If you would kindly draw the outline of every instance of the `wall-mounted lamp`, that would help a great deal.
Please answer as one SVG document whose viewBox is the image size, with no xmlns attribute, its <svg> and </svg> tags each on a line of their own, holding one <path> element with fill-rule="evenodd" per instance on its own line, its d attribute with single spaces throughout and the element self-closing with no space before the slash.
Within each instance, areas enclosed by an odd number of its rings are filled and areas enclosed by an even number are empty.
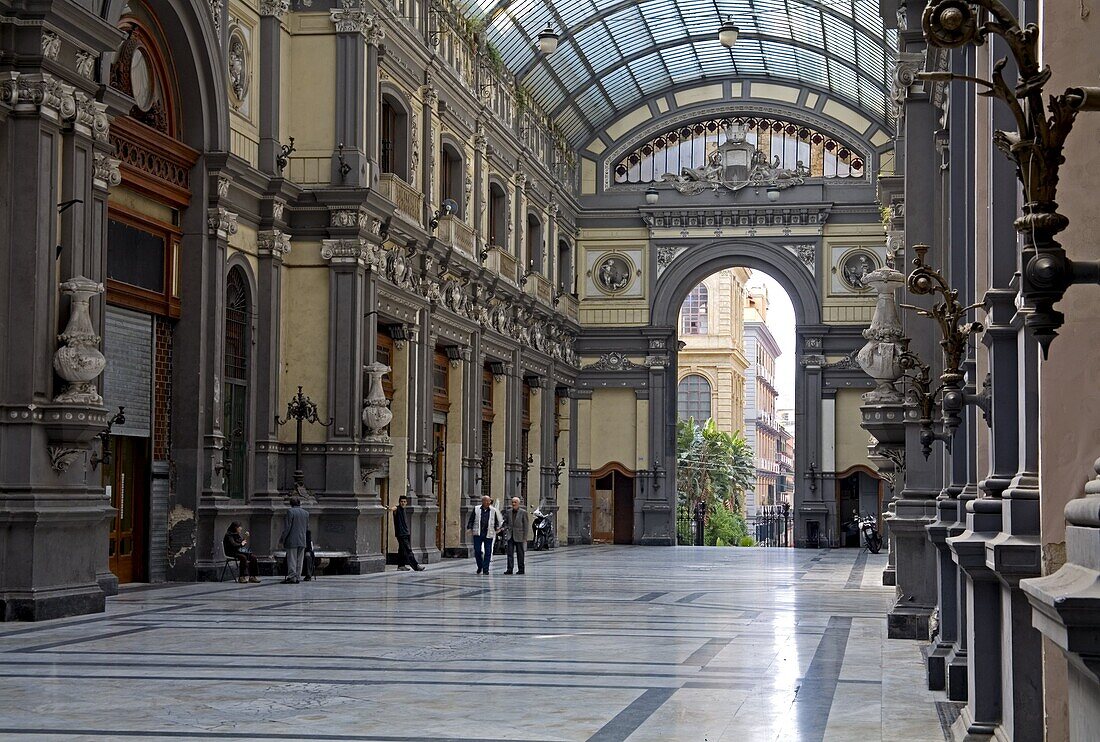
<svg viewBox="0 0 1100 742">
<path fill-rule="evenodd" d="M 659 199 L 659 192 L 656 188 L 651 186 L 645 190 L 645 202 L 649 205 L 654 205 L 658 203 Z"/>
<path fill-rule="evenodd" d="M 443 201 L 439 210 L 435 212 L 432 218 L 429 222 L 429 231 L 434 232 L 437 228 L 441 219 L 452 215 L 456 214 L 458 210 L 458 203 L 452 199 L 448 198 Z"/>
<path fill-rule="evenodd" d="M 115 424 L 124 425 L 126 422 L 124 411 L 125 407 L 120 405 L 118 413 L 107 419 L 107 424 L 105 430 L 98 434 L 101 441 L 101 450 L 100 454 L 93 454 L 90 460 L 91 468 L 95 470 L 101 462 L 104 466 L 109 466 L 112 461 L 112 451 L 111 447 L 112 429 Z"/>
<path fill-rule="evenodd" d="M 529 262 L 527 269 L 519 276 L 518 282 L 521 287 L 527 286 L 526 285 L 529 277 L 535 273 L 533 260 Z"/>
<path fill-rule="evenodd" d="M 286 168 L 289 162 L 290 156 L 295 150 L 294 137 L 290 136 L 289 139 L 289 144 L 281 145 L 279 154 L 276 157 L 276 165 L 280 173 Z"/>
<path fill-rule="evenodd" d="M 779 200 L 781 191 L 778 186 L 774 185 L 769 185 L 766 191 L 767 200 L 774 203 Z"/>
</svg>

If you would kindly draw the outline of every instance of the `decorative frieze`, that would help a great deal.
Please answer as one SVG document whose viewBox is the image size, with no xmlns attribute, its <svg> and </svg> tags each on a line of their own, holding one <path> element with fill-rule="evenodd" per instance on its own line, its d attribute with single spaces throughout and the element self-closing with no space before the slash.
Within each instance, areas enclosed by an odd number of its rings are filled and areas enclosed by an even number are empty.
<svg viewBox="0 0 1100 742">
<path fill-rule="evenodd" d="M 78 74 L 87 79 L 93 79 L 95 62 L 98 56 L 80 49 L 75 56 L 75 67 Z"/>
<path fill-rule="evenodd" d="M 43 31 L 41 38 L 41 51 L 44 58 L 57 61 L 60 52 L 62 43 L 60 37 L 54 33 L 49 31 Z"/>
<path fill-rule="evenodd" d="M 330 226 L 338 228 L 366 228 L 368 223 L 368 216 L 363 212 L 356 208 L 351 209 L 345 208 L 332 208 L 330 211 Z"/>
<path fill-rule="evenodd" d="M 219 206 L 208 211 L 208 225 L 211 235 L 222 239 L 226 239 L 238 231 L 238 214 Z"/>
<path fill-rule="evenodd" d="M 261 256 L 268 256 L 281 258 L 290 252 L 291 248 L 289 235 L 278 229 L 274 229 L 259 232 L 257 238 L 258 251 Z"/>
<path fill-rule="evenodd" d="M 633 362 L 623 354 L 615 351 L 602 355 L 597 361 L 582 366 L 580 370 L 613 371 L 621 371 L 639 369 L 646 369 L 647 366 Z"/>
</svg>

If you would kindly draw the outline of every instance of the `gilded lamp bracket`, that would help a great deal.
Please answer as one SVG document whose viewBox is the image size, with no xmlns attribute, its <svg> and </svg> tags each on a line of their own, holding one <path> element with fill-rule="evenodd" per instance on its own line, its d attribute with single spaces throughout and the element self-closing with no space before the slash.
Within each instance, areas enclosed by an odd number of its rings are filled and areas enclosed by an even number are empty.
<svg viewBox="0 0 1100 742">
<path fill-rule="evenodd" d="M 1017 81 L 1013 87 L 1002 76 L 1008 60 L 1003 57 L 994 64 L 991 80 L 945 72 L 919 73 L 918 78 L 943 81 L 959 80 L 970 82 L 981 88 L 979 95 L 996 98 L 1008 106 L 1017 124 L 1014 132 L 996 131 L 992 142 L 1015 163 L 1025 202 L 1015 226 L 1020 238 L 1023 270 L 1020 291 L 1021 304 L 1026 311 L 1025 323 L 1040 344 L 1045 358 L 1065 316 L 1054 308 L 1071 285 L 1100 283 L 1100 261 L 1071 261 L 1054 237 L 1068 226 L 1068 219 L 1057 212 L 1056 193 L 1064 145 L 1078 112 L 1100 110 L 1100 87 L 1070 87 L 1044 105 L 1043 88 L 1052 76 L 1048 66 L 1039 64 L 1039 27 L 1032 22 L 1021 27 L 1016 17 L 998 0 L 931 0 L 921 16 L 924 35 L 929 45 L 944 49 L 983 44 L 991 33 L 1003 38 L 1009 48 L 1017 68 Z"/>
</svg>

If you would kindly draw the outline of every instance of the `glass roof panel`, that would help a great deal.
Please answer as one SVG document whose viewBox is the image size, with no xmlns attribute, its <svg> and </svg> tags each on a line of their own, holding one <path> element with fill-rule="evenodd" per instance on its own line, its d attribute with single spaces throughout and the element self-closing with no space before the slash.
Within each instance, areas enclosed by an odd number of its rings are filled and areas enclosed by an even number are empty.
<svg viewBox="0 0 1100 742">
<path fill-rule="evenodd" d="M 708 79 L 769 78 L 795 85 L 807 85 L 829 91 L 886 126 L 888 68 L 896 49 L 896 31 L 885 29 L 879 14 L 879 0 L 574 0 L 454 0 L 465 12 L 486 22 L 486 36 L 532 94 L 569 134 L 583 137 L 607 125 L 617 114 L 636 108 L 643 99 L 672 86 L 681 86 Z M 562 36 L 557 53 L 548 57 L 536 51 L 535 38 L 548 19 Z M 717 28 L 728 13 L 742 32 L 732 51 L 717 44 Z"/>
</svg>

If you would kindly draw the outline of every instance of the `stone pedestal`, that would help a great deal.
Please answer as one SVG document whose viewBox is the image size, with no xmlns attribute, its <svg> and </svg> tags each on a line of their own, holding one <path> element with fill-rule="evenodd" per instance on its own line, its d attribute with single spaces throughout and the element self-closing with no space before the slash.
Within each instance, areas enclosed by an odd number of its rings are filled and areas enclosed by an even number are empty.
<svg viewBox="0 0 1100 742">
<path fill-rule="evenodd" d="M 1056 573 L 1043 577 L 1022 580 L 1020 586 L 1032 607 L 1032 620 L 1036 628 L 1064 654 L 1068 662 L 1069 682 L 1069 735 L 1074 741 L 1100 738 L 1100 606 L 1100 481 L 1094 480 L 1085 487 L 1088 496 L 1069 502 L 1066 507 L 1066 562 Z M 1100 475 L 1100 460 L 1095 468 Z"/>
</svg>

